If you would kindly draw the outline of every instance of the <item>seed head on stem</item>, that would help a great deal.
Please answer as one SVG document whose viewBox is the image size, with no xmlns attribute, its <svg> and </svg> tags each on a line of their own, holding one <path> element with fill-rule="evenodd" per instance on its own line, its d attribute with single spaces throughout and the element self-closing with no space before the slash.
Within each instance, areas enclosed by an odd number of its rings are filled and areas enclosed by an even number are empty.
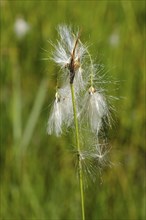
<svg viewBox="0 0 146 220">
<path fill-rule="evenodd" d="M 93 62 L 90 54 L 86 46 L 81 42 L 80 37 L 81 32 L 73 33 L 71 28 L 65 25 L 60 25 L 58 28 L 58 32 L 61 39 L 57 41 L 57 45 L 52 44 L 55 50 L 52 54 L 52 59 L 61 69 L 62 77 L 64 80 L 60 88 L 57 88 L 55 96 L 55 100 L 52 108 L 48 122 L 48 126 L 47 130 L 49 134 L 55 133 L 56 136 L 58 136 L 62 133 L 63 127 L 69 128 L 74 124 L 73 128 L 75 129 L 77 159 L 80 189 L 81 200 L 82 216 L 82 220 L 85 220 L 84 199 L 84 192 L 83 188 L 84 174 L 94 179 L 97 174 L 97 168 L 101 169 L 102 166 L 106 166 L 107 156 L 109 152 L 106 147 L 106 144 L 101 144 L 99 140 L 99 136 L 100 132 L 104 126 L 103 121 L 107 118 L 109 118 L 109 108 L 107 98 L 103 92 L 104 90 L 99 87 L 99 83 L 94 83 L 99 79 L 98 72 L 96 66 Z M 82 134 L 85 130 L 81 128 L 83 124 L 87 127 L 87 139 L 90 135 L 90 141 L 94 138 L 96 139 L 96 144 L 92 143 L 92 140 L 89 144 L 90 147 L 86 147 L 88 142 L 82 141 L 82 136 L 84 136 L 86 140 L 86 135 Z"/>
</svg>

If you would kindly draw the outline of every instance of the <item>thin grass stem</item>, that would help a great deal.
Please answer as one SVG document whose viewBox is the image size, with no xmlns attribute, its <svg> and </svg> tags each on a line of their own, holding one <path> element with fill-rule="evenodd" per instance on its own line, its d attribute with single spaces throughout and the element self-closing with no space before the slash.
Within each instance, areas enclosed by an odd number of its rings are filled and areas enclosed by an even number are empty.
<svg viewBox="0 0 146 220">
<path fill-rule="evenodd" d="M 93 85 L 94 71 L 93 68 L 93 62 L 90 54 L 88 50 L 87 49 L 87 53 L 89 57 L 91 66 L 90 80 L 90 86 L 94 86 Z"/>
<path fill-rule="evenodd" d="M 73 83 L 71 84 L 70 84 L 72 99 L 73 108 L 74 116 L 75 130 L 76 138 L 76 142 L 78 154 L 78 159 L 79 175 L 80 191 L 81 200 L 82 216 L 82 220 L 85 220 L 85 214 L 84 201 L 84 197 L 83 182 L 83 178 L 82 167 L 80 153 L 80 145 L 79 134 L 79 130 L 77 116 L 76 103 L 74 89 Z"/>
</svg>

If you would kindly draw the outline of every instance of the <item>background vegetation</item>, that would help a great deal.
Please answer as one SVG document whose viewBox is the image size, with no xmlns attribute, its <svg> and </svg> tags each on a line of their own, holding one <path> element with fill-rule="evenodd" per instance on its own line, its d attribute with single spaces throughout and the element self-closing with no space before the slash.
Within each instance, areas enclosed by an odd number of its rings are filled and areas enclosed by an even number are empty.
<svg viewBox="0 0 146 220">
<path fill-rule="evenodd" d="M 82 42 L 89 42 L 91 55 L 102 62 L 108 71 L 109 76 L 119 81 L 118 87 L 114 84 L 109 84 L 110 94 L 120 98 L 114 103 L 117 111 L 114 128 L 109 131 L 111 149 L 111 160 L 115 165 L 102 171 L 101 175 L 97 174 L 97 182 L 89 185 L 85 192 L 86 219 L 95 220 L 141 220 L 146 218 L 145 183 L 145 162 L 146 150 L 144 144 L 145 121 L 144 114 L 145 83 L 144 70 L 144 41 L 145 15 L 146 9 L 144 1 L 43 1 L 11 1 L 1 0 L 0 4 L 1 18 L 1 87 L 1 124 L 0 128 L 1 140 L 0 156 L 1 166 L 1 182 L 0 219 L 5 220 L 80 220 L 80 197 L 78 183 L 71 151 L 73 142 L 71 133 L 59 138 L 46 135 L 46 128 L 50 107 L 54 97 L 55 87 L 55 73 L 59 70 L 52 62 L 41 60 L 48 57 L 52 48 L 48 40 L 55 42 L 57 37 L 56 26 L 61 23 L 71 24 L 82 28 Z M 20 36 L 16 30 L 16 22 L 21 18 L 28 23 L 28 31 Z"/>
</svg>

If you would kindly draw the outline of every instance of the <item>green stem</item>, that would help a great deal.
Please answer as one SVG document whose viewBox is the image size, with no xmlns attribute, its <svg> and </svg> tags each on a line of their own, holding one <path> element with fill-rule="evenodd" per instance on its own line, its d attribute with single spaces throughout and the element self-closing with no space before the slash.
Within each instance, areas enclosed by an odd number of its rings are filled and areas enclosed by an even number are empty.
<svg viewBox="0 0 146 220">
<path fill-rule="evenodd" d="M 85 220 L 85 215 L 84 202 L 84 198 L 83 183 L 83 178 L 82 167 L 80 155 L 80 147 L 79 134 L 79 130 L 77 116 L 76 104 L 75 97 L 74 88 L 73 84 L 70 84 L 71 89 L 72 101 L 73 106 L 74 118 L 75 127 L 76 139 L 77 148 L 78 154 L 78 159 L 79 171 L 79 175 L 80 191 L 81 200 L 82 216 L 82 220 Z"/>
<path fill-rule="evenodd" d="M 88 50 L 87 51 L 90 61 L 91 65 L 90 81 L 90 86 L 93 86 L 93 80 L 94 76 L 93 65 L 92 59 L 90 54 Z"/>
</svg>

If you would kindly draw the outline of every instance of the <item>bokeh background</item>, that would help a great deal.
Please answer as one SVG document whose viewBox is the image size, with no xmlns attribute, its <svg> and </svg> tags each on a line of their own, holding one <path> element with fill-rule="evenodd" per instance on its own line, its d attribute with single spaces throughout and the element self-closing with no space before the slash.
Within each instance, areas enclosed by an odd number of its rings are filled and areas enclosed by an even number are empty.
<svg viewBox="0 0 146 220">
<path fill-rule="evenodd" d="M 103 170 L 101 174 L 97 173 L 97 181 L 89 184 L 85 191 L 85 201 L 86 219 L 95 220 L 142 220 L 146 218 L 145 181 L 145 161 L 146 151 L 144 139 L 145 126 L 144 103 L 145 93 L 144 60 L 145 56 L 144 41 L 144 35 L 146 6 L 144 1 L 40 1 L 20 1 L 12 1 L 0 0 L 1 22 L 1 71 L 0 75 L 1 89 L 1 124 L 0 128 L 1 140 L 0 156 L 1 168 L 0 187 L 1 191 L 0 200 L 0 219 L 5 220 L 81 220 L 80 205 L 80 196 L 77 176 L 71 151 L 71 147 L 73 143 L 72 134 L 68 133 L 59 138 L 47 135 L 46 129 L 50 106 L 54 98 L 57 67 L 51 61 L 42 59 L 49 57 L 52 48 L 48 40 L 55 42 L 58 36 L 56 30 L 57 25 L 63 23 L 82 28 L 81 41 L 90 43 L 89 49 L 93 57 L 104 64 L 109 76 L 120 82 L 116 85 L 111 83 L 108 87 L 113 95 L 120 99 L 114 103 L 116 111 L 114 127 L 109 132 L 109 142 L 112 147 L 111 154 L 111 160 L 114 165 Z"/>
</svg>

